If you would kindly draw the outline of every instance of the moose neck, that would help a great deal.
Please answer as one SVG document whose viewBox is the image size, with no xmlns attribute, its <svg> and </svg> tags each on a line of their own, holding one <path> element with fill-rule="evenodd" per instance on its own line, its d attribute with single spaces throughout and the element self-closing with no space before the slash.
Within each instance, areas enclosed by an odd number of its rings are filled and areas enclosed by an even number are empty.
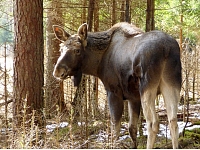
<svg viewBox="0 0 200 150">
<path fill-rule="evenodd" d="M 87 45 L 85 48 L 85 53 L 83 62 L 82 67 L 82 71 L 84 74 L 95 75 L 93 76 L 98 76 L 98 69 L 101 62 L 103 56 L 105 52 L 108 48 L 110 44 L 112 35 L 111 33 L 107 31 L 102 31 L 104 32 L 88 33 L 87 41 Z"/>
</svg>

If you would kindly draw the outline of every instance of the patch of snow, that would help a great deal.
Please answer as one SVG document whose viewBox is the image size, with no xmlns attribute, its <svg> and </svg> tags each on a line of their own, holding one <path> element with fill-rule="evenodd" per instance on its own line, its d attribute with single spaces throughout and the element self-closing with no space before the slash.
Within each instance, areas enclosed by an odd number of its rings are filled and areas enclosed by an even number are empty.
<svg viewBox="0 0 200 150">
<path fill-rule="evenodd" d="M 97 141 L 100 142 L 104 142 L 107 138 L 108 140 L 108 136 L 110 136 L 105 132 L 107 131 L 104 131 L 100 130 L 99 134 L 97 136 Z"/>
<path fill-rule="evenodd" d="M 126 140 L 124 139 L 130 138 L 130 135 L 124 135 L 120 137 L 119 136 L 119 141 Z"/>
<path fill-rule="evenodd" d="M 61 128 L 63 128 L 67 126 L 68 126 L 69 123 L 67 122 L 61 122 L 60 125 Z"/>
<path fill-rule="evenodd" d="M 192 130 L 196 128 L 200 128 L 200 125 L 195 125 L 185 128 L 188 130 Z"/>
<path fill-rule="evenodd" d="M 46 125 L 47 132 L 53 132 L 54 130 L 57 126 L 57 124 L 52 124 L 50 125 Z"/>
<path fill-rule="evenodd" d="M 78 122 L 78 124 L 79 126 L 84 125 L 85 125 L 85 122 Z"/>
<path fill-rule="evenodd" d="M 163 124 L 160 124 L 159 127 L 159 131 L 158 136 L 164 136 L 170 139 L 171 139 L 170 132 L 168 125 L 167 126 Z M 200 125 L 196 125 L 191 126 L 192 124 L 191 122 L 188 122 L 186 127 L 187 131 L 188 130 L 191 130 L 195 128 L 200 128 Z M 186 123 L 184 122 L 177 122 L 179 129 L 179 135 L 183 130 L 184 128 Z M 148 135 L 147 130 L 147 124 L 145 123 L 143 123 L 143 133 L 144 135 Z M 139 137 L 139 133 L 138 131 L 138 135 Z M 187 127 L 188 126 L 190 126 L 192 127 Z"/>
<path fill-rule="evenodd" d="M 121 128 L 120 130 L 120 134 L 124 134 L 124 133 L 126 130 L 127 129 Z"/>
<path fill-rule="evenodd" d="M 158 135 L 159 136 L 164 136 L 169 138 L 170 140 L 171 138 L 170 131 L 168 126 L 168 124 L 166 128 L 166 125 L 162 124 L 160 124 L 160 128 L 159 131 L 160 131 Z M 200 128 L 200 125 L 195 125 L 191 126 L 191 125 L 193 124 L 190 122 L 188 122 L 186 128 L 187 130 L 191 130 L 195 128 Z M 179 135 L 183 130 L 184 128 L 186 123 L 184 122 L 177 122 L 179 129 Z M 190 126 L 192 127 L 187 127 Z M 167 132 L 166 130 L 167 128 Z"/>
<path fill-rule="evenodd" d="M 62 122 L 58 125 L 59 124 L 54 124 L 46 125 L 47 132 L 53 132 L 55 128 L 60 128 L 58 127 L 63 128 L 67 126 L 68 126 L 69 123 L 67 122 Z"/>
</svg>

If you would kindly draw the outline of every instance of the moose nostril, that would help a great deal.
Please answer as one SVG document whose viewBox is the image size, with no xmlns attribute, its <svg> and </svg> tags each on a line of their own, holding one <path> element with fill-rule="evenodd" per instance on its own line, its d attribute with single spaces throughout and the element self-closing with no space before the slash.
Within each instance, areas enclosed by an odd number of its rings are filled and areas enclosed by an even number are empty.
<svg viewBox="0 0 200 150">
<path fill-rule="evenodd" d="M 61 76 L 62 79 L 65 75 L 65 73 L 62 73 Z"/>
</svg>

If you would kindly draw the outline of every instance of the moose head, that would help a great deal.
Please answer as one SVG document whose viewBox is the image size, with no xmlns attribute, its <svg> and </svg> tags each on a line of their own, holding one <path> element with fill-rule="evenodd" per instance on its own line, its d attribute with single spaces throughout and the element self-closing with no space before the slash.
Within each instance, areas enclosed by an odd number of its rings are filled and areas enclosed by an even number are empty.
<svg viewBox="0 0 200 150">
<path fill-rule="evenodd" d="M 77 34 L 71 35 L 68 33 L 61 27 L 57 25 L 53 25 L 53 28 L 56 38 L 62 42 L 60 45 L 60 50 L 61 54 L 57 61 L 57 62 L 54 68 L 53 75 L 56 78 L 60 80 L 63 80 L 70 76 L 72 76 L 72 78 L 74 82 L 74 86 L 78 86 L 81 80 L 82 75 L 81 66 L 82 65 L 81 63 L 84 56 L 84 50 L 87 44 L 87 24 L 85 23 L 78 28 L 78 30 Z"/>
</svg>

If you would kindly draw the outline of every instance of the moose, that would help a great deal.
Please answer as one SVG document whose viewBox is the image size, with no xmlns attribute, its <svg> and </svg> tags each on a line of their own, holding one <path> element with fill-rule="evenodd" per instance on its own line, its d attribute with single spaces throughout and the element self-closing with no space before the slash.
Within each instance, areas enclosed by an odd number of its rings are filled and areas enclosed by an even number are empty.
<svg viewBox="0 0 200 150">
<path fill-rule="evenodd" d="M 78 29 L 77 34 L 72 35 L 68 33 L 61 27 L 57 25 L 53 26 L 54 33 L 57 39 L 61 41 L 60 48 L 61 54 L 57 61 L 52 75 L 59 80 L 63 80 L 69 77 L 73 78 L 74 86 L 78 86 L 81 80 L 82 74 L 92 75 L 98 77 L 104 85 L 107 94 L 111 120 L 111 128 L 113 131 L 116 140 L 119 135 L 124 101 L 128 100 L 129 122 L 128 130 L 133 143 L 133 147 L 136 148 L 137 144 L 136 140 L 137 136 L 137 126 L 141 105 L 146 120 L 148 137 L 147 138 L 147 148 L 149 149 L 153 148 L 156 137 L 159 130 L 159 123 L 158 116 L 155 110 L 155 100 L 158 94 L 162 94 L 165 102 L 173 148 L 178 148 L 178 133 L 177 116 L 178 102 L 180 98 L 181 83 L 182 81 L 181 72 L 180 49 L 176 40 L 169 35 L 161 31 L 156 31 L 144 32 L 134 25 L 125 22 L 121 22 L 114 25 L 108 30 L 100 32 L 88 32 L 87 25 L 86 23 L 82 24 Z"/>
</svg>

